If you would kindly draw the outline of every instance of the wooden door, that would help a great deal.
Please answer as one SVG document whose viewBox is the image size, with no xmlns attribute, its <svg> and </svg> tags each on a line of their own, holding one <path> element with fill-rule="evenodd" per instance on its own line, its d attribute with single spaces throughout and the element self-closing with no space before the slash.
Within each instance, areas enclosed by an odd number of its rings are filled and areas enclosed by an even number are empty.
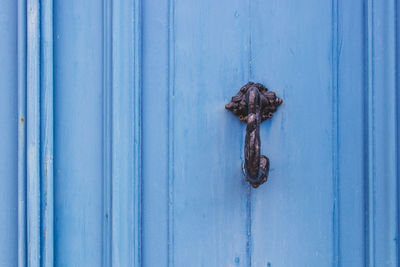
<svg viewBox="0 0 400 267">
<path fill-rule="evenodd" d="M 268 0 L 177 1 L 143 0 L 72 0 L 66 1 L 0 0 L 0 121 L 2 128 L 0 142 L 0 266 L 7 266 L 258 266 L 352 266 L 398 266 L 399 199 L 398 168 L 398 121 L 399 3 L 395 0 L 320 1 Z M 261 125 L 261 151 L 269 157 L 271 165 L 268 182 L 253 190 L 244 179 L 242 170 L 245 125 L 223 107 L 248 80 L 261 83 L 285 100 L 272 118 Z"/>
</svg>

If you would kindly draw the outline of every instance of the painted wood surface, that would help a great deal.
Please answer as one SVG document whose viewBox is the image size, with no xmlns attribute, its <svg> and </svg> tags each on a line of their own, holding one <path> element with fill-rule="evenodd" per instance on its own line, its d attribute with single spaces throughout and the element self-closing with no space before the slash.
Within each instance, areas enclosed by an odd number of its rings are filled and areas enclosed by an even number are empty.
<svg viewBox="0 0 400 267">
<path fill-rule="evenodd" d="M 227 1 L 124 0 L 80 1 L 0 0 L 0 122 L 2 126 L 0 142 L 0 266 L 267 266 L 399 266 L 399 198 L 398 166 L 399 70 L 399 2 L 395 0 L 317 1 L 269 0 Z M 272 119 L 261 125 L 262 152 L 271 159 L 269 182 L 253 190 L 244 180 L 241 170 L 245 125 L 223 108 L 239 88 L 249 80 L 263 83 L 285 100 Z"/>
<path fill-rule="evenodd" d="M 18 117 L 17 108 L 18 110 L 17 73 L 18 66 L 17 57 L 17 21 L 16 17 L 17 11 L 17 4 L 13 1 L 1 1 L 0 16 L 0 111 L 0 123 L 1 127 L 0 136 L 0 217 L 0 266 L 16 266 L 18 255 L 18 201 L 17 197 L 18 179 Z"/>
<path fill-rule="evenodd" d="M 96 1 L 55 1 L 53 10 L 55 19 L 54 24 L 54 87 L 56 88 L 54 96 L 55 156 L 54 162 L 55 178 L 54 215 L 55 239 L 54 266 L 101 266 L 102 259 L 103 193 L 102 177 L 103 173 L 102 160 L 103 143 L 102 138 L 102 130 L 103 116 L 102 111 L 103 101 L 102 96 L 103 76 L 102 58 L 103 54 L 102 41 L 102 6 Z"/>
</svg>

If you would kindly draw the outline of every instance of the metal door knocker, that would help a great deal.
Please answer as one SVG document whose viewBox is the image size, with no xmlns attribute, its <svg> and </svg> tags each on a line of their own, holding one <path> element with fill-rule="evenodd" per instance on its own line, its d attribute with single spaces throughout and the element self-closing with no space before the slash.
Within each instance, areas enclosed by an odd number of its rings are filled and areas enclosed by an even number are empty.
<svg viewBox="0 0 400 267">
<path fill-rule="evenodd" d="M 255 188 L 267 181 L 269 169 L 269 159 L 265 156 L 260 154 L 260 149 L 261 145 L 259 129 L 262 122 L 272 117 L 273 114 L 282 103 L 283 99 L 276 97 L 275 93 L 269 90 L 261 84 L 257 83 L 249 82 L 241 88 L 237 94 L 232 98 L 231 102 L 224 107 L 229 110 L 242 121 L 247 123 L 246 132 L 244 153 L 245 159 L 243 168 L 242 168 L 248 182 Z"/>
</svg>

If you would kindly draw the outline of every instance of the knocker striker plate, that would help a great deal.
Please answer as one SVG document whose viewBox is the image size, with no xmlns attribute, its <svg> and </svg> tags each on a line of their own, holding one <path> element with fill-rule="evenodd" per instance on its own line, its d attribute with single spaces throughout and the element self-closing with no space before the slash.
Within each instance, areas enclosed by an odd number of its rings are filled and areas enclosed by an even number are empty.
<svg viewBox="0 0 400 267">
<path fill-rule="evenodd" d="M 269 159 L 265 156 L 260 154 L 261 147 L 260 134 L 260 126 L 262 122 L 272 117 L 273 114 L 282 103 L 282 99 L 277 97 L 275 93 L 269 90 L 261 84 L 257 83 L 249 82 L 241 88 L 237 94 L 232 98 L 231 102 L 224 107 L 229 110 L 241 120 L 247 124 L 246 131 L 244 154 L 245 160 L 242 168 L 248 182 L 255 188 L 267 181 L 269 169 Z"/>
</svg>

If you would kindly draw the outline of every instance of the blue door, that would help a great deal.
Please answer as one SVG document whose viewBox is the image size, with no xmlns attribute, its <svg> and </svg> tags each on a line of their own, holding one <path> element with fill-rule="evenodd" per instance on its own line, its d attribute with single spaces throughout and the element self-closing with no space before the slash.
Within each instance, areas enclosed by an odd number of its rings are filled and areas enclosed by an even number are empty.
<svg viewBox="0 0 400 267">
<path fill-rule="evenodd" d="M 230 266 L 285 267 L 299 266 L 326 267 L 399 266 L 399 114 L 399 21 L 400 3 L 395 0 L 303 0 L 222 0 L 218 1 L 132 0 L 0 0 L 0 266 L 36 267 L 40 266 L 169 267 L 221 267 Z M 248 81 L 262 83 L 284 100 L 272 117 L 260 126 L 261 152 L 271 160 L 268 181 L 255 189 L 247 183 L 241 169 L 244 159 L 246 125 L 224 107 Z"/>
</svg>

